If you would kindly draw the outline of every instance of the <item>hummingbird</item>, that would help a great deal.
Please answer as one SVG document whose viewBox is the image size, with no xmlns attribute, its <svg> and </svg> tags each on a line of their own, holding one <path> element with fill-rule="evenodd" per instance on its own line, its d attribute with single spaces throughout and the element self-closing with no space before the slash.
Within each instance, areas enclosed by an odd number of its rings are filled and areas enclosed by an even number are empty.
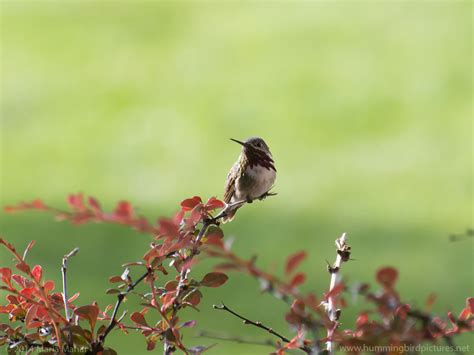
<svg viewBox="0 0 474 355">
<path fill-rule="evenodd" d="M 231 205 L 236 202 L 243 201 L 250 203 L 256 199 L 263 199 L 274 184 L 276 177 L 276 170 L 271 152 L 268 146 L 262 138 L 258 137 L 252 137 L 243 142 L 232 138 L 231 140 L 243 146 L 238 159 L 229 172 L 227 178 L 224 195 L 224 202 Z M 239 205 L 227 207 L 222 222 L 225 223 L 232 220 L 236 212 L 243 204 L 237 204 Z"/>
</svg>

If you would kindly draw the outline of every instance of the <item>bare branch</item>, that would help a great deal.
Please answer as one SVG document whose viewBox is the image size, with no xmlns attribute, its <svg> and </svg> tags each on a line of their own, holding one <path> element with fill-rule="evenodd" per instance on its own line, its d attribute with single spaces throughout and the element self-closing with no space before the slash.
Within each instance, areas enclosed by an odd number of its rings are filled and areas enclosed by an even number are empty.
<svg viewBox="0 0 474 355">
<path fill-rule="evenodd" d="M 102 346 L 107 336 L 110 332 L 125 315 L 125 313 L 121 316 L 119 321 L 116 320 L 118 310 L 125 297 L 141 282 L 147 277 L 150 272 L 148 268 L 146 272 L 138 279 L 134 282 L 128 285 L 125 291 L 118 294 L 116 303 L 108 326 L 103 333 L 99 338 L 97 342 L 95 342 L 91 353 L 95 354 L 102 350 Z"/>
<path fill-rule="evenodd" d="M 290 343 L 292 341 L 286 337 L 275 331 L 271 328 L 266 326 L 259 321 L 253 321 L 239 314 L 232 310 L 222 303 L 219 307 L 218 305 L 213 305 L 213 309 L 222 310 L 227 312 L 242 320 L 244 324 L 252 325 L 256 327 L 264 330 L 273 335 L 277 337 L 282 341 L 286 343 Z M 304 345 L 298 348 L 309 354 L 312 353 L 311 349 Z"/>
<path fill-rule="evenodd" d="M 336 285 L 339 280 L 339 274 L 342 264 L 350 259 L 351 247 L 346 244 L 346 233 L 343 233 L 342 236 L 335 241 L 336 246 L 337 250 L 337 255 L 336 260 L 333 266 L 328 265 L 328 270 L 331 276 L 329 292 L 329 296 L 326 304 L 325 304 L 327 313 L 331 321 L 334 323 L 332 327 L 327 330 L 328 339 L 327 344 L 327 350 L 330 354 L 334 354 L 334 344 L 332 340 L 333 335 L 335 330 L 339 325 L 338 321 L 341 313 L 340 309 L 336 309 L 336 297 L 332 294 L 334 289 Z"/>
<path fill-rule="evenodd" d="M 70 317 L 68 306 L 67 285 L 67 276 L 66 278 L 68 259 L 73 256 L 74 256 L 79 252 L 79 248 L 77 247 L 72 250 L 72 251 L 65 255 L 64 256 L 62 260 L 62 265 L 61 269 L 62 277 L 63 293 L 62 293 L 65 311 L 65 316 L 68 323 L 71 319 L 71 315 Z"/>
<path fill-rule="evenodd" d="M 234 342 L 243 344 L 247 344 L 267 346 L 275 346 L 275 342 L 269 339 L 260 341 L 258 340 L 249 339 L 241 337 L 224 335 L 222 334 L 213 333 L 205 331 L 201 331 L 196 334 L 197 337 L 203 338 L 207 338 L 217 340 L 221 340 Z"/>
</svg>

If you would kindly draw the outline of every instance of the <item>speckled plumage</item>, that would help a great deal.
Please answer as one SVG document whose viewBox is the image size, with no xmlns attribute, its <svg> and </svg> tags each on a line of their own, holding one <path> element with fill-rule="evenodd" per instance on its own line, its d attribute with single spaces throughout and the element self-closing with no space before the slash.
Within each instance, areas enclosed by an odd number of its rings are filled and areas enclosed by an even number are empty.
<svg viewBox="0 0 474 355">
<path fill-rule="evenodd" d="M 239 201 L 251 201 L 260 197 L 270 190 L 274 183 L 276 178 L 276 170 L 271 153 L 266 143 L 261 138 L 253 137 L 243 142 L 235 141 L 243 145 L 241 153 L 237 161 L 233 166 L 227 176 L 227 179 L 224 196 L 224 201 L 229 204 Z M 226 217 L 222 219 L 224 223 L 232 219 L 236 211 L 240 206 L 226 210 Z"/>
</svg>

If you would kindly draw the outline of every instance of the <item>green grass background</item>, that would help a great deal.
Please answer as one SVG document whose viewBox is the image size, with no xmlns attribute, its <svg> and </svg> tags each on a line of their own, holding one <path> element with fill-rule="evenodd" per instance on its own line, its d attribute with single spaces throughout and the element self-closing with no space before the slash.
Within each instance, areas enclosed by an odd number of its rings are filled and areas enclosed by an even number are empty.
<svg viewBox="0 0 474 355">
<path fill-rule="evenodd" d="M 81 191 L 97 197 L 110 209 L 118 198 L 130 200 L 146 217 L 171 216 L 182 199 L 193 195 L 221 197 L 226 174 L 240 150 L 229 138 L 264 137 L 270 146 L 278 167 L 277 197 L 242 208 L 234 222 L 223 227 L 227 237 L 235 237 L 234 250 L 247 257 L 258 253 L 258 266 L 281 273 L 286 255 L 305 248 L 310 256 L 303 265 L 309 277 L 303 289 L 322 294 L 329 284 L 325 261 L 335 259 L 334 238 L 347 231 L 355 260 L 344 267 L 343 276 L 350 282 L 371 281 L 378 266 L 391 265 L 400 270 L 399 289 L 405 300 L 421 306 L 430 292 L 437 293 L 436 312 L 459 311 L 473 291 L 472 240 L 450 244 L 448 235 L 472 227 L 473 210 L 472 129 L 472 3 L 467 1 L 435 2 L 374 1 L 360 2 L 68 2 L 64 3 L 5 1 L 1 2 L 1 201 L 2 205 L 39 198 L 54 206 L 64 206 L 67 193 Z M 77 245 L 82 250 L 70 263 L 69 280 L 71 292 L 80 290 L 82 304 L 97 300 L 103 307 L 115 299 L 105 294 L 108 276 L 120 273 L 120 264 L 141 258 L 151 238 L 119 226 L 93 225 L 78 227 L 54 222 L 50 216 L 33 213 L 0 216 L 1 233 L 21 250 L 32 238 L 38 242 L 28 259 L 45 267 L 47 276 L 60 284 L 59 266 L 62 255 Z M 234 274 L 223 288 L 207 291 L 199 313 L 189 311 L 185 316 L 198 320 L 197 329 L 267 340 L 268 336 L 210 308 L 222 300 L 239 311 L 290 335 L 283 318 L 287 306 L 259 292 L 256 280 Z M 115 332 L 108 343 L 122 354 L 146 353 L 142 335 L 121 336 Z M 220 342 L 210 354 L 268 354 L 270 348 Z M 352 328 L 359 305 L 351 303 L 343 318 L 343 325 Z M 196 344 L 213 344 L 213 340 L 196 338 L 196 329 L 187 331 L 185 341 Z M 11 265 L 7 252 L 0 250 L 1 265 Z M 464 335 L 458 343 L 472 345 L 472 337 Z M 202 268 L 193 272 L 195 277 L 202 275 Z M 133 307 L 133 299 L 124 308 Z"/>
</svg>

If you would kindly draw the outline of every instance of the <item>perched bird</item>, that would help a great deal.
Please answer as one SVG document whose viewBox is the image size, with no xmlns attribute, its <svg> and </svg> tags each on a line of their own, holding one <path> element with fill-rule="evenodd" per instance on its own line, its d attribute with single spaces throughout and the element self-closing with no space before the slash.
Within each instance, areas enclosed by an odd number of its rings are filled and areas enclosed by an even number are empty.
<svg viewBox="0 0 474 355">
<path fill-rule="evenodd" d="M 233 166 L 227 176 L 224 197 L 224 201 L 229 205 L 240 201 L 244 201 L 250 203 L 254 200 L 260 198 L 264 198 L 275 182 L 276 176 L 276 170 L 272 156 L 268 146 L 262 138 L 256 137 L 251 137 L 244 142 L 234 139 L 230 139 L 242 146 L 241 153 L 237 161 Z M 225 214 L 222 220 L 225 223 L 233 219 L 236 212 L 244 203 L 233 206 L 229 206 L 225 210 Z"/>
</svg>

